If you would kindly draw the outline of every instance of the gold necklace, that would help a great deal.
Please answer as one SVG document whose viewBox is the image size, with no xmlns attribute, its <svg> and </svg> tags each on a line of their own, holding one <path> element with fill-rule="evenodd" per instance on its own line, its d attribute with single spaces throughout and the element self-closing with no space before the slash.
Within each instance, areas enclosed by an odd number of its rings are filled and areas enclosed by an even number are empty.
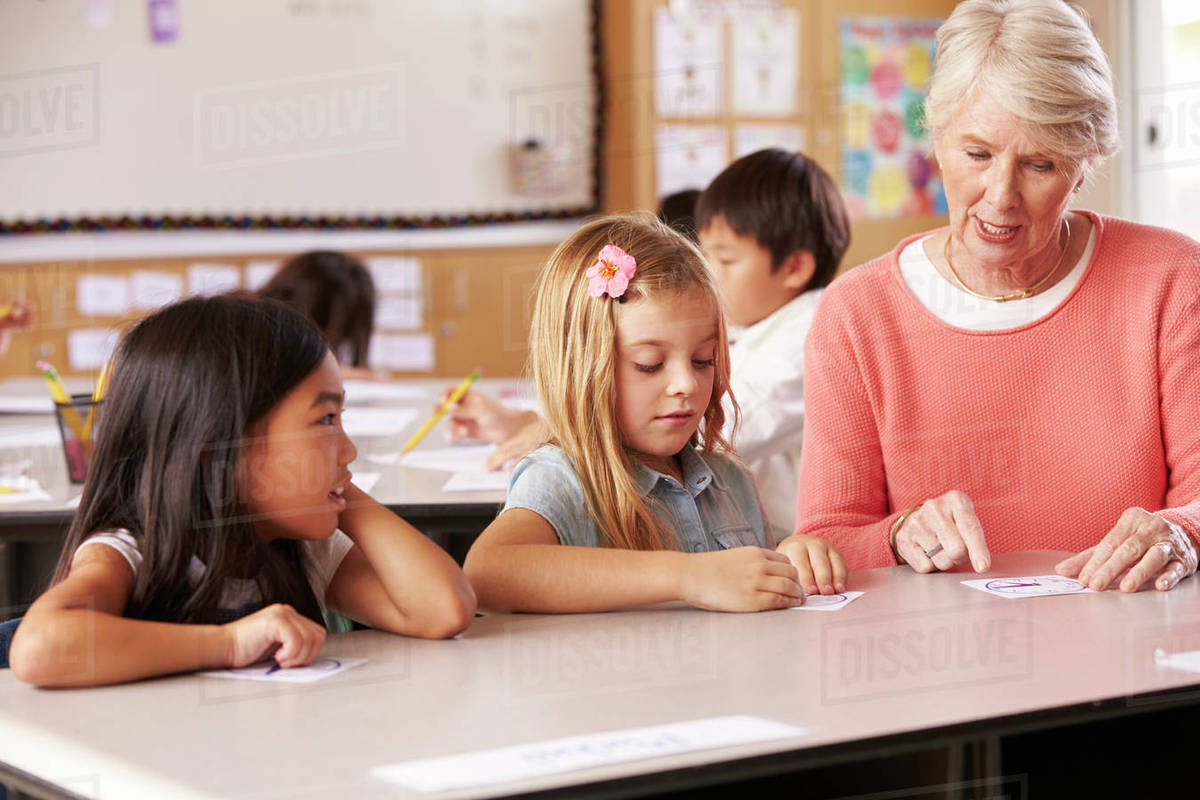
<svg viewBox="0 0 1200 800">
<path fill-rule="evenodd" d="M 1066 228 L 1067 239 L 1058 258 L 1050 271 L 1034 284 L 1011 294 L 990 296 L 975 291 L 967 287 L 955 270 L 950 259 L 949 253 L 951 236 L 948 232 L 943 254 L 948 269 L 959 287 L 972 296 L 985 300 L 1000 303 L 1018 299 L 1024 299 L 1030 296 L 1057 272 L 1070 246 L 1071 238 L 1071 232 L 1068 220 L 1064 217 L 1063 222 Z"/>
</svg>

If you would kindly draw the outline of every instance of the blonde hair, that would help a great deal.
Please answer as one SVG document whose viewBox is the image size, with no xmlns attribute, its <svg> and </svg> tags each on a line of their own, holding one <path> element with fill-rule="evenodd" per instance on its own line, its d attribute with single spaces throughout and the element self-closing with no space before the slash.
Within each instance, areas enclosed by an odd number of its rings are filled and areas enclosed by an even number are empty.
<svg viewBox="0 0 1200 800">
<path fill-rule="evenodd" d="M 963 0 L 938 30 L 936 63 L 925 101 L 926 123 L 936 137 L 961 109 L 982 92 L 1032 127 L 1031 135 L 1051 152 L 1088 167 L 1115 152 L 1119 144 L 1116 105 L 1111 66 L 1089 26 L 1086 11 L 1062 0 Z"/>
<path fill-rule="evenodd" d="M 555 249 L 538 276 L 530 337 L 530 366 L 549 432 L 548 443 L 561 449 L 572 462 L 591 513 L 609 546 L 641 550 L 675 549 L 676 538 L 655 515 L 636 485 L 634 460 L 622 441 L 617 411 L 615 298 L 589 296 L 586 272 L 605 245 L 616 245 L 635 258 L 637 270 L 623 298 L 626 303 L 655 298 L 699 288 L 711 302 L 717 326 L 713 388 L 701 425 L 690 441 L 706 453 L 716 448 L 731 449 L 722 432 L 726 421 L 722 400 L 728 391 L 730 369 L 727 333 L 715 281 L 701 253 L 691 242 L 650 215 L 615 215 L 592 219 Z"/>
</svg>

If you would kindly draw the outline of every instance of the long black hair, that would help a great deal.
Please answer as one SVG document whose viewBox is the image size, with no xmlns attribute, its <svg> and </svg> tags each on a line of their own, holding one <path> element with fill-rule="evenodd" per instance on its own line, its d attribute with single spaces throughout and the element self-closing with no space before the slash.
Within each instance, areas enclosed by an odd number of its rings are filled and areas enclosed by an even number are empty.
<svg viewBox="0 0 1200 800">
<path fill-rule="evenodd" d="M 92 533 L 117 528 L 127 528 L 139 541 L 144 562 L 137 574 L 124 614 L 131 617 L 174 622 L 208 622 L 220 620 L 219 603 L 228 578 L 241 577 L 256 580 L 265 602 L 285 602 L 320 623 L 320 608 L 306 580 L 304 559 L 296 541 L 280 539 L 267 544 L 257 536 L 237 490 L 238 457 L 249 425 L 262 417 L 320 365 L 329 349 L 316 326 L 282 303 L 222 297 L 189 299 L 164 308 L 137 323 L 124 336 L 114 357 L 110 387 L 98 412 L 96 445 L 81 498 L 55 572 L 55 583 L 66 576 L 75 550 Z M 187 573 L 193 556 L 207 567 L 199 583 L 192 587 Z"/>
<path fill-rule="evenodd" d="M 317 325 L 340 360 L 345 358 L 351 366 L 366 367 L 371 333 L 373 329 L 376 292 L 371 274 L 361 262 L 346 254 L 334 251 L 312 251 L 291 258 L 259 292 L 259 296 L 284 302 L 298 311 Z"/>
</svg>

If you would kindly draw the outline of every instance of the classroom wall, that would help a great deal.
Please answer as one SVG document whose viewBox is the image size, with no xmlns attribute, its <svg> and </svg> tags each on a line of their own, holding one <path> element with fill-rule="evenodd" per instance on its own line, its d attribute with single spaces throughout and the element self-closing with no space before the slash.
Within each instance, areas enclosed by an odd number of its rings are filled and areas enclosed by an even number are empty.
<svg viewBox="0 0 1200 800">
<path fill-rule="evenodd" d="M 419 235 L 396 244 L 363 244 L 361 238 L 332 232 L 320 242 L 322 247 L 344 249 L 369 258 L 418 260 L 424 278 L 414 291 L 421 311 L 418 325 L 393 331 L 395 348 L 414 350 L 425 340 L 434 356 L 430 369 L 392 369 L 396 375 L 459 376 L 480 365 L 490 376 L 517 376 L 523 369 L 531 284 L 542 261 L 572 226 L 568 223 L 550 235 L 543 232 L 531 241 L 515 241 L 503 231 L 521 229 L 520 224 L 471 229 L 437 231 L 441 238 L 437 247 L 422 245 Z M 204 253 L 203 244 L 184 255 L 171 245 L 134 248 L 138 255 L 112 255 L 104 248 L 81 245 L 71 257 L 9 257 L 17 237 L 0 238 L 0 297 L 29 297 L 39 306 L 36 330 L 15 335 L 10 353 L 0 362 L 0 378 L 28 373 L 35 358 L 53 359 L 65 374 L 88 374 L 94 367 L 72 368 L 68 345 L 72 335 L 88 344 L 86 332 L 117 328 L 144 312 L 136 308 L 120 314 L 82 313 L 76 291 L 80 276 L 129 276 L 148 270 L 174 275 L 186 282 L 189 269 L 200 261 L 236 268 L 243 288 L 249 285 L 252 266 L 310 248 L 310 238 L 281 234 L 270 249 L 223 246 L 219 253 Z M 605 107 L 602 208 L 606 211 L 651 210 L 655 207 L 655 141 L 653 16 L 669 0 L 600 0 Z M 944 17 L 954 6 L 953 0 L 780 0 L 799 13 L 799 60 L 803 101 L 791 121 L 805 128 L 806 149 L 836 176 L 840 174 L 837 89 L 839 78 L 837 20 L 844 14 Z M 941 216 L 855 221 L 852 244 L 842 266 L 846 269 L 888 250 L 905 235 L 945 224 Z M 1130 54 L 1125 39 L 1129 0 L 1081 0 L 1113 61 L 1121 89 L 1122 109 L 1129 108 L 1127 96 Z M 1124 151 L 1101 168 L 1079 196 L 1077 205 L 1108 213 L 1130 215 L 1129 160 Z M 78 239 L 80 235 L 36 234 L 53 239 Z M 712 122 L 733 124 L 732 114 Z"/>
</svg>

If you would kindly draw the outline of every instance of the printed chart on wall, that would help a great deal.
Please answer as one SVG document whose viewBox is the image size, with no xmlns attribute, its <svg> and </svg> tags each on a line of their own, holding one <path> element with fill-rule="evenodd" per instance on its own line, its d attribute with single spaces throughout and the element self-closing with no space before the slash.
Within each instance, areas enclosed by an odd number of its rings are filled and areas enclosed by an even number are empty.
<svg viewBox="0 0 1200 800">
<path fill-rule="evenodd" d="M 932 141 L 923 125 L 923 102 L 935 51 L 935 33 L 942 20 L 889 17 L 857 17 L 843 17 L 840 23 L 841 82 L 840 95 L 843 193 L 852 216 L 857 219 L 882 219 L 947 212 L 944 191 L 932 157 Z"/>
</svg>

